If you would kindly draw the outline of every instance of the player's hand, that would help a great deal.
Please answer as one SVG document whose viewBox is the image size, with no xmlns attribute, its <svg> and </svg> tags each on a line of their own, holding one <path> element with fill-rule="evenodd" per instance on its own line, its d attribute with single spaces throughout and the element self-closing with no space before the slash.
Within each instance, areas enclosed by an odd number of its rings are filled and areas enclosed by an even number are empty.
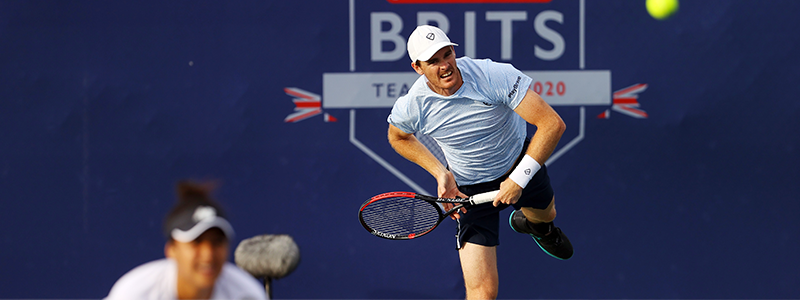
<svg viewBox="0 0 800 300">
<path fill-rule="evenodd" d="M 515 204 L 519 199 L 521 195 L 523 189 L 512 180 L 507 178 L 501 183 L 499 192 L 493 202 L 493 206 L 497 207 L 501 204 L 505 204 L 510 205 Z"/>
<path fill-rule="evenodd" d="M 452 220 L 456 220 L 461 218 L 461 217 L 460 213 L 466 213 L 467 209 L 463 207 L 457 211 L 453 213 L 449 216 Z M 455 207 L 455 204 L 451 203 L 442 203 L 443 207 L 444 207 L 444 211 L 448 211 L 454 207 Z M 467 197 L 463 197 L 461 198 L 465 198 Z"/>
<path fill-rule="evenodd" d="M 449 170 L 443 177 L 437 179 L 438 185 L 438 196 L 442 198 L 467 198 L 467 195 L 459 191 L 453 175 Z M 457 212 L 452 213 L 449 217 L 454 220 L 458 219 L 461 217 L 459 213 L 466 213 L 466 208 L 462 208 Z M 448 211 L 454 207 L 455 207 L 455 204 L 449 203 L 443 203 L 444 211 Z"/>
</svg>

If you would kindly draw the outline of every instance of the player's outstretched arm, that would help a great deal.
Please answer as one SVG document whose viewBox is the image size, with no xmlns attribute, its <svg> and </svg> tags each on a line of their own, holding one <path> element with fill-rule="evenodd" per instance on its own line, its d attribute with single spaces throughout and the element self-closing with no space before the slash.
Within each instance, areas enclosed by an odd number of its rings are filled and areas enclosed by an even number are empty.
<svg viewBox="0 0 800 300">
<path fill-rule="evenodd" d="M 528 89 L 525 96 L 519 105 L 515 108 L 515 112 L 519 115 L 527 122 L 537 127 L 537 129 L 529 144 L 526 154 L 529 158 L 520 163 L 537 164 L 537 167 L 544 163 L 550 156 L 554 150 L 566 128 L 565 124 L 561 118 L 550 105 L 543 100 L 536 92 Z M 495 207 L 501 203 L 508 204 L 514 204 L 519 199 L 523 187 L 512 178 L 514 173 L 501 184 L 500 192 L 494 202 Z M 530 174 L 527 178 L 529 180 L 534 174 Z M 531 162 L 530 158 L 536 162 Z"/>
<path fill-rule="evenodd" d="M 529 123 L 537 127 L 536 132 L 532 138 L 526 153 L 542 165 L 548 159 L 556 147 L 562 135 L 566 128 L 565 124 L 561 118 L 550 105 L 546 102 L 535 92 L 529 89 L 522 101 L 514 111 Z"/>
<path fill-rule="evenodd" d="M 427 171 L 437 180 L 439 197 L 453 198 L 456 197 L 467 197 L 463 193 L 459 192 L 454 178 L 452 174 L 414 135 L 404 132 L 395 126 L 390 124 L 388 132 L 388 139 L 390 144 L 398 154 L 415 163 Z"/>
<path fill-rule="evenodd" d="M 442 163 L 438 161 L 432 153 L 412 134 L 404 132 L 395 126 L 390 124 L 388 132 L 388 140 L 390 144 L 398 154 L 415 163 L 423 168 L 433 176 L 438 179 L 445 176 L 446 169 Z"/>
</svg>

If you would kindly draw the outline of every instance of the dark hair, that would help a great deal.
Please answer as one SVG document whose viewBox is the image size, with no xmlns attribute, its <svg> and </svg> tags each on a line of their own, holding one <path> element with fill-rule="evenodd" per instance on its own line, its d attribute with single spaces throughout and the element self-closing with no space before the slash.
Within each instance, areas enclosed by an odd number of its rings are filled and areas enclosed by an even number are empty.
<svg viewBox="0 0 800 300">
<path fill-rule="evenodd" d="M 181 180 L 176 185 L 177 202 L 166 216 L 163 223 L 166 231 L 167 228 L 178 215 L 184 213 L 189 209 L 193 210 L 196 206 L 210 206 L 214 208 L 219 216 L 225 217 L 223 209 L 211 196 L 214 190 L 219 186 L 219 182 L 213 181 L 196 182 L 185 180 Z M 170 240 L 169 235 L 165 232 Z"/>
</svg>

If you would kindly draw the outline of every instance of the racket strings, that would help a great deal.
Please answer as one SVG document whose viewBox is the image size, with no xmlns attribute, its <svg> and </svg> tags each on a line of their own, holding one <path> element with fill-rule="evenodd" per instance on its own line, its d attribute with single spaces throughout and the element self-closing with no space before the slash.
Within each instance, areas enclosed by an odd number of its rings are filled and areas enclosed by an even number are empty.
<svg viewBox="0 0 800 300">
<path fill-rule="evenodd" d="M 438 224 L 440 211 L 433 205 L 427 202 L 413 198 L 403 197 L 393 197 L 376 201 L 366 206 L 362 211 L 362 218 L 366 225 L 377 231 L 388 234 L 401 235 L 418 234 L 426 231 Z"/>
</svg>

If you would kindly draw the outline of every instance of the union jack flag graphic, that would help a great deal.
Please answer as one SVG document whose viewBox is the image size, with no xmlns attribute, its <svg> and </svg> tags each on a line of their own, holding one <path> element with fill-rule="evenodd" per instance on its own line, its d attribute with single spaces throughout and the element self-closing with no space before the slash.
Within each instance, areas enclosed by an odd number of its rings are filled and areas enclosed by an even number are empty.
<svg viewBox="0 0 800 300">
<path fill-rule="evenodd" d="M 283 91 L 288 95 L 294 97 L 293 102 L 295 105 L 294 113 L 287 116 L 284 121 L 290 123 L 298 122 L 322 113 L 321 104 L 321 98 L 319 95 L 300 89 L 291 87 L 286 87 Z M 336 118 L 326 113 L 322 116 L 325 122 L 337 122 Z"/>
<path fill-rule="evenodd" d="M 611 109 L 635 118 L 647 118 L 648 114 L 643 110 L 639 109 L 638 94 L 646 90 L 648 86 L 647 84 L 636 84 L 617 91 L 613 93 L 613 101 Z M 596 117 L 602 119 L 606 119 L 610 118 L 610 110 L 608 109 Z"/>
</svg>

